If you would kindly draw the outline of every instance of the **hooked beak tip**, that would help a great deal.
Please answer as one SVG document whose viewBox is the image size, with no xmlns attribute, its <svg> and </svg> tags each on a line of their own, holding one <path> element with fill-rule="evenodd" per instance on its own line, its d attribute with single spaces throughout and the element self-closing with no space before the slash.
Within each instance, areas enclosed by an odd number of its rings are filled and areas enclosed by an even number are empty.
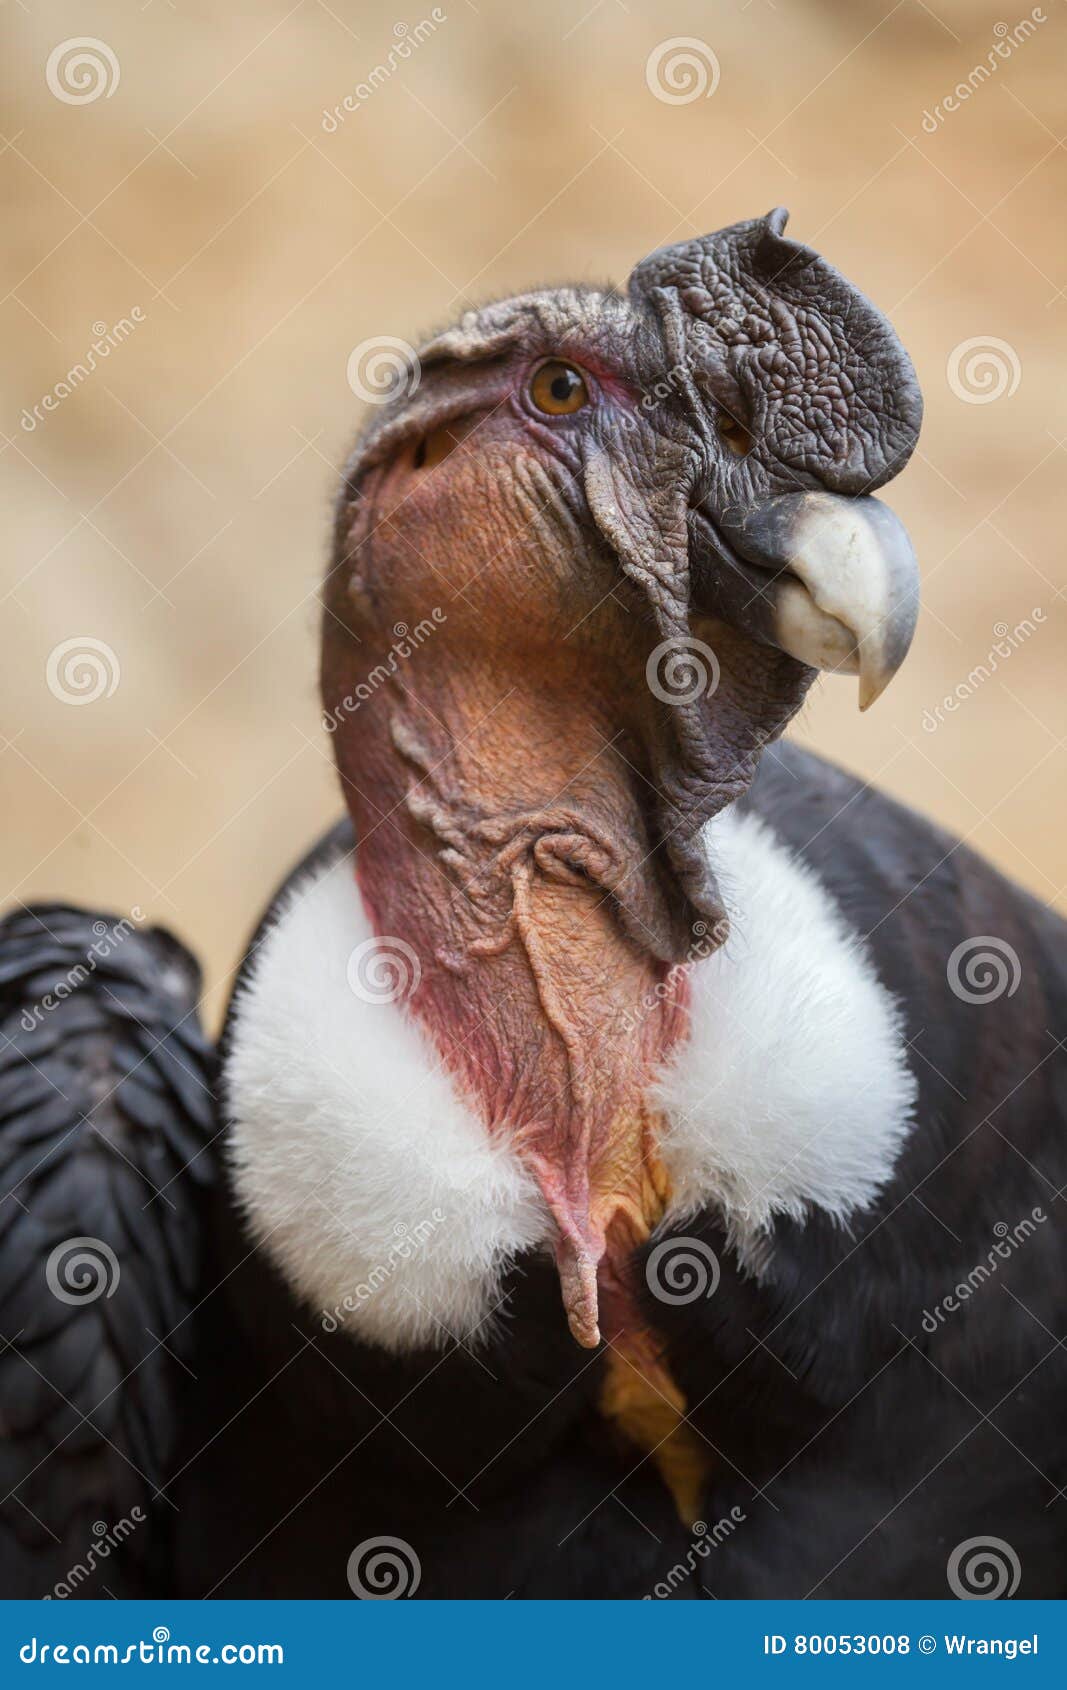
<svg viewBox="0 0 1067 1690">
<path fill-rule="evenodd" d="M 874 704 L 884 691 L 890 677 L 876 679 L 861 673 L 859 684 L 859 709 L 861 713 L 865 712 Z"/>
<path fill-rule="evenodd" d="M 916 561 L 906 530 L 889 508 L 870 496 L 849 497 L 825 492 L 805 492 L 774 497 L 731 516 L 724 524 L 726 535 L 742 557 L 775 571 L 773 642 L 800 661 L 828 672 L 859 674 L 859 710 L 866 711 L 883 692 L 905 659 L 917 621 L 919 579 Z"/>
<path fill-rule="evenodd" d="M 796 531 L 797 552 L 791 564 L 810 594 L 816 612 L 824 614 L 835 630 L 840 625 L 854 642 L 851 666 L 859 675 L 859 711 L 864 712 L 881 696 L 903 663 L 914 632 L 918 610 L 918 569 L 905 528 L 888 508 L 869 496 L 849 501 L 833 495 L 807 495 Z"/>
</svg>

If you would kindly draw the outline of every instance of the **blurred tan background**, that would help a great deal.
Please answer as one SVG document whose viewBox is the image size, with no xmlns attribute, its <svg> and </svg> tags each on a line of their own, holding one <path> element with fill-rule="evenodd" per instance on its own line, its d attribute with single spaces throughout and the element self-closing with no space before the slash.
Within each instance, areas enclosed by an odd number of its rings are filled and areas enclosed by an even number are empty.
<svg viewBox="0 0 1067 1690">
<path fill-rule="evenodd" d="M 213 1022 L 245 933 L 280 876 L 339 808 L 315 697 L 316 591 L 336 474 L 362 413 L 345 372 L 355 345 L 379 334 L 415 339 L 468 302 L 547 280 L 618 278 L 651 248 L 787 203 L 793 234 L 816 245 L 889 312 L 917 363 L 928 402 L 921 451 L 888 496 L 910 527 L 925 573 L 925 611 L 910 661 L 875 710 L 860 718 L 852 681 L 824 682 L 799 725 L 798 736 L 940 818 L 1045 898 L 1064 903 L 1064 481 L 1067 476 L 1067 163 L 1063 143 L 1067 19 L 1062 3 L 992 10 L 971 1 L 693 0 L 445 0 L 436 12 L 422 0 L 264 0 L 216 6 L 194 0 L 86 0 L 29 8 L 14 1 L 3 9 L 3 453 L 2 864 L 3 901 L 57 895 L 125 913 L 134 903 L 175 928 L 207 962 Z M 89 81 L 64 83 L 63 42 L 91 36 Z M 671 88 L 671 52 L 649 55 L 676 38 L 694 38 L 695 68 Z M 322 119 L 379 66 L 389 71 L 332 130 Z M 56 386 L 117 325 L 113 346 L 66 396 Z M 71 704 L 70 643 L 91 653 L 81 684 L 101 696 Z"/>
</svg>

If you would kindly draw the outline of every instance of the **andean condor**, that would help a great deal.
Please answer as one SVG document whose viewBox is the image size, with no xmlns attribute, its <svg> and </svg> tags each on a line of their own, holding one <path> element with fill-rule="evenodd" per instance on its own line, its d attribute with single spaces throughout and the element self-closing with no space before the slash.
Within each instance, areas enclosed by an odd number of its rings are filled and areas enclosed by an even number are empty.
<svg viewBox="0 0 1067 1690">
<path fill-rule="evenodd" d="M 1064 1050 L 1067 955 L 1064 923 L 933 826 L 780 738 L 819 669 L 858 673 L 861 705 L 877 697 L 905 656 L 916 618 L 916 566 L 902 527 L 873 495 L 916 444 L 922 406 L 911 365 L 884 317 L 773 214 L 651 255 L 626 288 L 540 290 L 469 314 L 422 348 L 364 434 L 346 472 L 323 599 L 322 698 L 348 815 L 284 883 L 246 952 L 218 1054 L 198 1029 L 196 964 L 168 934 L 56 904 L 12 911 L 0 928 L 0 1583 L 4 1595 L 607 1597 L 1062 1595 L 1067 1591 Z"/>
</svg>

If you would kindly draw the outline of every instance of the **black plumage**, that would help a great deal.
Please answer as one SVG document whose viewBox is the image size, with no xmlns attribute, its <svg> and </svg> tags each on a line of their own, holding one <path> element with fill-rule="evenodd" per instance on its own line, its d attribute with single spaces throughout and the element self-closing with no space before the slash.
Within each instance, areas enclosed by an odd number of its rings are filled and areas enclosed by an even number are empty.
<svg viewBox="0 0 1067 1690">
<path fill-rule="evenodd" d="M 1023 1564 L 1019 1595 L 1060 1596 L 1067 1592 L 1067 1441 L 1061 1407 L 1067 1387 L 1067 1214 L 1067 1059 L 1067 923 L 998 874 L 964 844 L 842 772 L 784 747 L 767 759 L 746 801 L 812 864 L 870 950 L 881 978 L 899 997 L 920 1092 L 915 1130 L 881 1199 L 845 1231 L 813 1213 L 803 1224 L 780 1219 L 761 1284 L 739 1275 L 710 1216 L 703 1235 L 720 1251 L 728 1291 L 701 1308 L 699 1333 L 678 1309 L 671 1351 L 697 1419 L 754 1486 L 730 1482 L 720 1501 L 742 1500 L 753 1526 L 727 1541 L 701 1573 L 716 1596 L 935 1596 L 947 1594 L 946 1559 L 956 1544 L 979 1536 L 1007 1539 Z M 954 950 L 993 935 L 1019 958 L 1017 989 L 971 1001 L 953 991 L 948 974 Z"/>
<path fill-rule="evenodd" d="M 160 929 L 141 931 L 130 918 L 95 917 L 62 904 L 17 910 L 0 923 L 0 1416 L 0 1588 L 5 1596 L 141 1594 L 160 1586 L 172 1527 L 155 1495 L 171 1461 L 195 1342 L 189 1316 L 200 1290 L 204 1193 L 214 1176 L 214 1055 L 198 1021 L 199 970 L 185 949 Z"/>
</svg>

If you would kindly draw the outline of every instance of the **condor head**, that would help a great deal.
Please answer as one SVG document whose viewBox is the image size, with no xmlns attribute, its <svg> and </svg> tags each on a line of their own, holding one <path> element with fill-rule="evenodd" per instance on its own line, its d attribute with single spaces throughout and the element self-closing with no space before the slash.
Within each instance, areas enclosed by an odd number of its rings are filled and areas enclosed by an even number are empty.
<svg viewBox="0 0 1067 1690">
<path fill-rule="evenodd" d="M 364 435 L 349 466 L 324 596 L 322 689 L 343 787 L 358 835 L 358 882 L 377 932 L 404 939 L 421 961 L 410 1006 L 492 1134 L 508 1140 L 535 1179 L 545 1203 L 571 1328 L 582 1344 L 596 1344 L 603 1318 L 624 1319 L 627 1255 L 655 1222 L 665 1201 L 648 1084 L 685 1030 L 686 960 L 726 936 L 722 898 L 702 833 L 708 820 L 747 789 L 762 751 L 789 723 L 819 669 L 858 675 L 861 709 L 878 697 L 906 655 L 917 615 L 917 565 L 902 526 L 872 494 L 902 468 L 917 440 L 922 407 L 911 364 L 884 317 L 821 257 L 784 236 L 782 210 L 644 259 L 623 292 L 582 287 L 535 292 L 471 312 L 421 349 Z"/>
</svg>

